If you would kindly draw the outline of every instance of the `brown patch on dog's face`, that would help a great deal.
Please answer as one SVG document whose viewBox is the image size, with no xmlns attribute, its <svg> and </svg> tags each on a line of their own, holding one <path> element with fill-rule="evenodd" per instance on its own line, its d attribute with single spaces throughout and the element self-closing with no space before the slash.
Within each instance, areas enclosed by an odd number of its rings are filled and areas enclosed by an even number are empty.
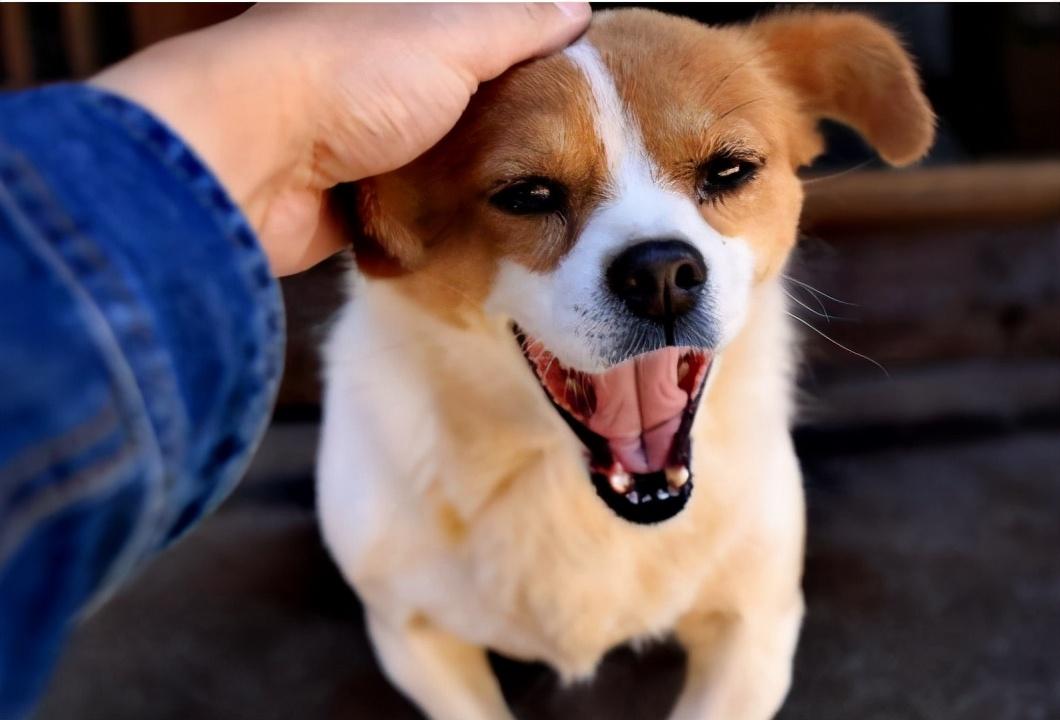
<svg viewBox="0 0 1060 720">
<path fill-rule="evenodd" d="M 605 155 L 594 129 L 593 106 L 589 86 L 567 59 L 557 56 L 514 68 L 499 79 L 482 87 L 455 129 L 438 146 L 412 164 L 396 172 L 366 181 L 359 208 L 369 237 L 395 237 L 392 258 L 405 267 L 406 277 L 395 278 L 405 291 L 435 309 L 480 304 L 487 296 L 498 259 L 509 258 L 539 272 L 550 271 L 575 242 L 583 222 L 606 192 Z M 563 190 L 561 214 L 515 216 L 499 209 L 490 203 L 491 197 L 517 181 L 536 178 L 547 179 Z M 406 242 L 411 236 L 420 239 L 418 244 Z"/>
</svg>

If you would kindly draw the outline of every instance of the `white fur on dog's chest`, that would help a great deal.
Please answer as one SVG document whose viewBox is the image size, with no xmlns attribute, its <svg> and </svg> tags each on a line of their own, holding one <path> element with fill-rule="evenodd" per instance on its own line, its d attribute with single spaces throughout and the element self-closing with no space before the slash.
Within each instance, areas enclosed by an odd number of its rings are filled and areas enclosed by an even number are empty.
<svg viewBox="0 0 1060 720">
<path fill-rule="evenodd" d="M 680 553 L 666 552 L 666 545 L 682 540 L 680 528 L 647 528 L 634 526 L 612 515 L 596 496 L 585 471 L 549 478 L 548 460 L 530 468 L 505 491 L 506 495 L 475 520 L 474 531 L 422 568 L 438 584 L 423 588 L 423 609 L 432 620 L 453 633 L 516 658 L 545 661 L 567 679 L 591 674 L 603 653 L 627 640 L 666 633 L 692 603 L 698 583 L 696 567 L 680 561 Z"/>
</svg>

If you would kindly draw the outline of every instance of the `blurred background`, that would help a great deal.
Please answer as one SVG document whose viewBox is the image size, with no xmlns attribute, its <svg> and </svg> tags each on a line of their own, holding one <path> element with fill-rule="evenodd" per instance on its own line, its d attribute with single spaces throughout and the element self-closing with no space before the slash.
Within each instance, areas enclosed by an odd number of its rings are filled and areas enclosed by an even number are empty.
<svg viewBox="0 0 1060 720">
<path fill-rule="evenodd" d="M 794 310 L 804 325 L 803 408 L 795 439 L 806 475 L 810 521 L 805 585 L 809 609 L 784 720 L 1043 720 L 1060 718 L 1060 244 L 1060 4 L 917 4 L 853 6 L 895 27 L 918 60 L 929 96 L 939 115 L 940 138 L 928 159 L 913 170 L 887 171 L 852 132 L 828 126 L 829 151 L 806 175 L 807 202 L 800 245 L 789 271 Z M 365 718 L 399 719 L 420 717 L 381 677 L 365 637 L 359 607 L 321 548 L 312 516 L 312 476 L 319 410 L 316 350 L 339 296 L 340 259 L 283 282 L 290 328 L 286 378 L 272 428 L 245 482 L 218 513 L 85 621 L 77 631 L 38 716 L 46 720 Z M 0 87 L 7 89 L 82 77 L 152 42 L 239 14 L 246 4 L 2 5 L 0 9 Z M 681 681 L 682 653 L 664 643 L 640 656 L 618 648 L 592 684 L 564 690 L 547 669 L 494 658 L 506 693 L 520 718 L 662 718 Z M 669 4 L 663 9 L 709 22 L 738 22 L 769 10 L 770 4 Z"/>
</svg>

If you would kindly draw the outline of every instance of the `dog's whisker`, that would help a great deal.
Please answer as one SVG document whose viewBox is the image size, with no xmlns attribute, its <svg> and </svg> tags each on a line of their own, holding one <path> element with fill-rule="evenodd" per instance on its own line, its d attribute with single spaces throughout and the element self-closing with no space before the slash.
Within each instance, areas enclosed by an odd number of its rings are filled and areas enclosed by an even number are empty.
<svg viewBox="0 0 1060 720">
<path fill-rule="evenodd" d="M 726 83 L 730 79 L 739 71 L 743 69 L 749 64 L 756 59 L 757 55 L 751 54 L 742 61 L 737 63 L 732 69 L 717 82 L 711 90 L 707 97 L 706 103 L 711 102 L 719 91 Z"/>
<path fill-rule="evenodd" d="M 719 122 L 730 115 L 752 104 L 765 100 L 765 97 L 758 97 L 740 103 L 718 116 L 714 121 L 714 123 Z"/>
<path fill-rule="evenodd" d="M 860 307 L 859 303 L 848 302 L 837 298 L 822 291 L 803 281 L 797 279 L 787 274 L 782 274 L 783 278 L 798 285 L 812 293 L 816 296 L 820 296 L 841 304 L 852 307 Z"/>
<path fill-rule="evenodd" d="M 811 324 L 807 320 L 787 311 L 786 314 L 836 346 L 855 356 L 865 360 L 874 365 L 882 371 L 886 377 L 891 378 L 890 374 L 882 364 L 870 357 L 854 350 L 839 342 Z"/>
<path fill-rule="evenodd" d="M 809 293 L 810 297 L 815 301 L 822 312 L 827 314 L 826 308 L 820 296 L 810 291 L 806 290 L 806 288 L 799 287 L 799 289 Z M 781 287 L 788 297 L 798 302 L 793 294 L 786 288 Z"/>
<path fill-rule="evenodd" d="M 872 163 L 873 159 L 870 158 L 863 161 L 843 170 L 829 174 L 802 179 L 801 183 L 803 186 L 815 184 L 821 182 L 840 178 L 848 174 L 864 168 Z"/>
<path fill-rule="evenodd" d="M 832 317 L 828 313 L 824 305 L 818 300 L 821 310 L 819 311 L 812 308 L 784 289 L 783 291 L 788 298 L 801 307 L 817 316 L 822 317 L 828 322 L 831 322 Z"/>
</svg>

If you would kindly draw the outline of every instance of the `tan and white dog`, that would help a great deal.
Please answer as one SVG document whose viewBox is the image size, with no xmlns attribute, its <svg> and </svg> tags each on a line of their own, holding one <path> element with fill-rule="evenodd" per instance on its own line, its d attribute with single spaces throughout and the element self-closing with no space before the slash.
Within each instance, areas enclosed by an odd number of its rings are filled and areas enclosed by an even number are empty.
<svg viewBox="0 0 1060 720">
<path fill-rule="evenodd" d="M 360 184 L 357 210 L 365 231 L 355 244 L 360 271 L 326 348 L 325 422 L 319 460 L 318 506 L 327 546 L 364 601 L 372 641 L 387 676 L 434 720 L 497 720 L 511 717 L 486 658 L 486 647 L 516 658 L 549 662 L 565 679 L 588 677 L 608 648 L 673 633 L 688 652 L 687 682 L 671 717 L 683 720 L 763 720 L 774 715 L 786 695 L 803 608 L 800 586 L 805 523 L 800 475 L 791 440 L 794 346 L 780 275 L 796 237 L 802 194 L 796 172 L 822 150 L 815 123 L 825 116 L 853 126 L 893 165 L 917 160 L 932 142 L 934 122 L 910 59 L 890 32 L 863 16 L 825 12 L 781 13 L 744 26 L 715 28 L 645 10 L 598 13 L 585 37 L 561 54 L 521 65 L 481 89 L 457 127 L 434 149 L 405 169 Z"/>
</svg>

